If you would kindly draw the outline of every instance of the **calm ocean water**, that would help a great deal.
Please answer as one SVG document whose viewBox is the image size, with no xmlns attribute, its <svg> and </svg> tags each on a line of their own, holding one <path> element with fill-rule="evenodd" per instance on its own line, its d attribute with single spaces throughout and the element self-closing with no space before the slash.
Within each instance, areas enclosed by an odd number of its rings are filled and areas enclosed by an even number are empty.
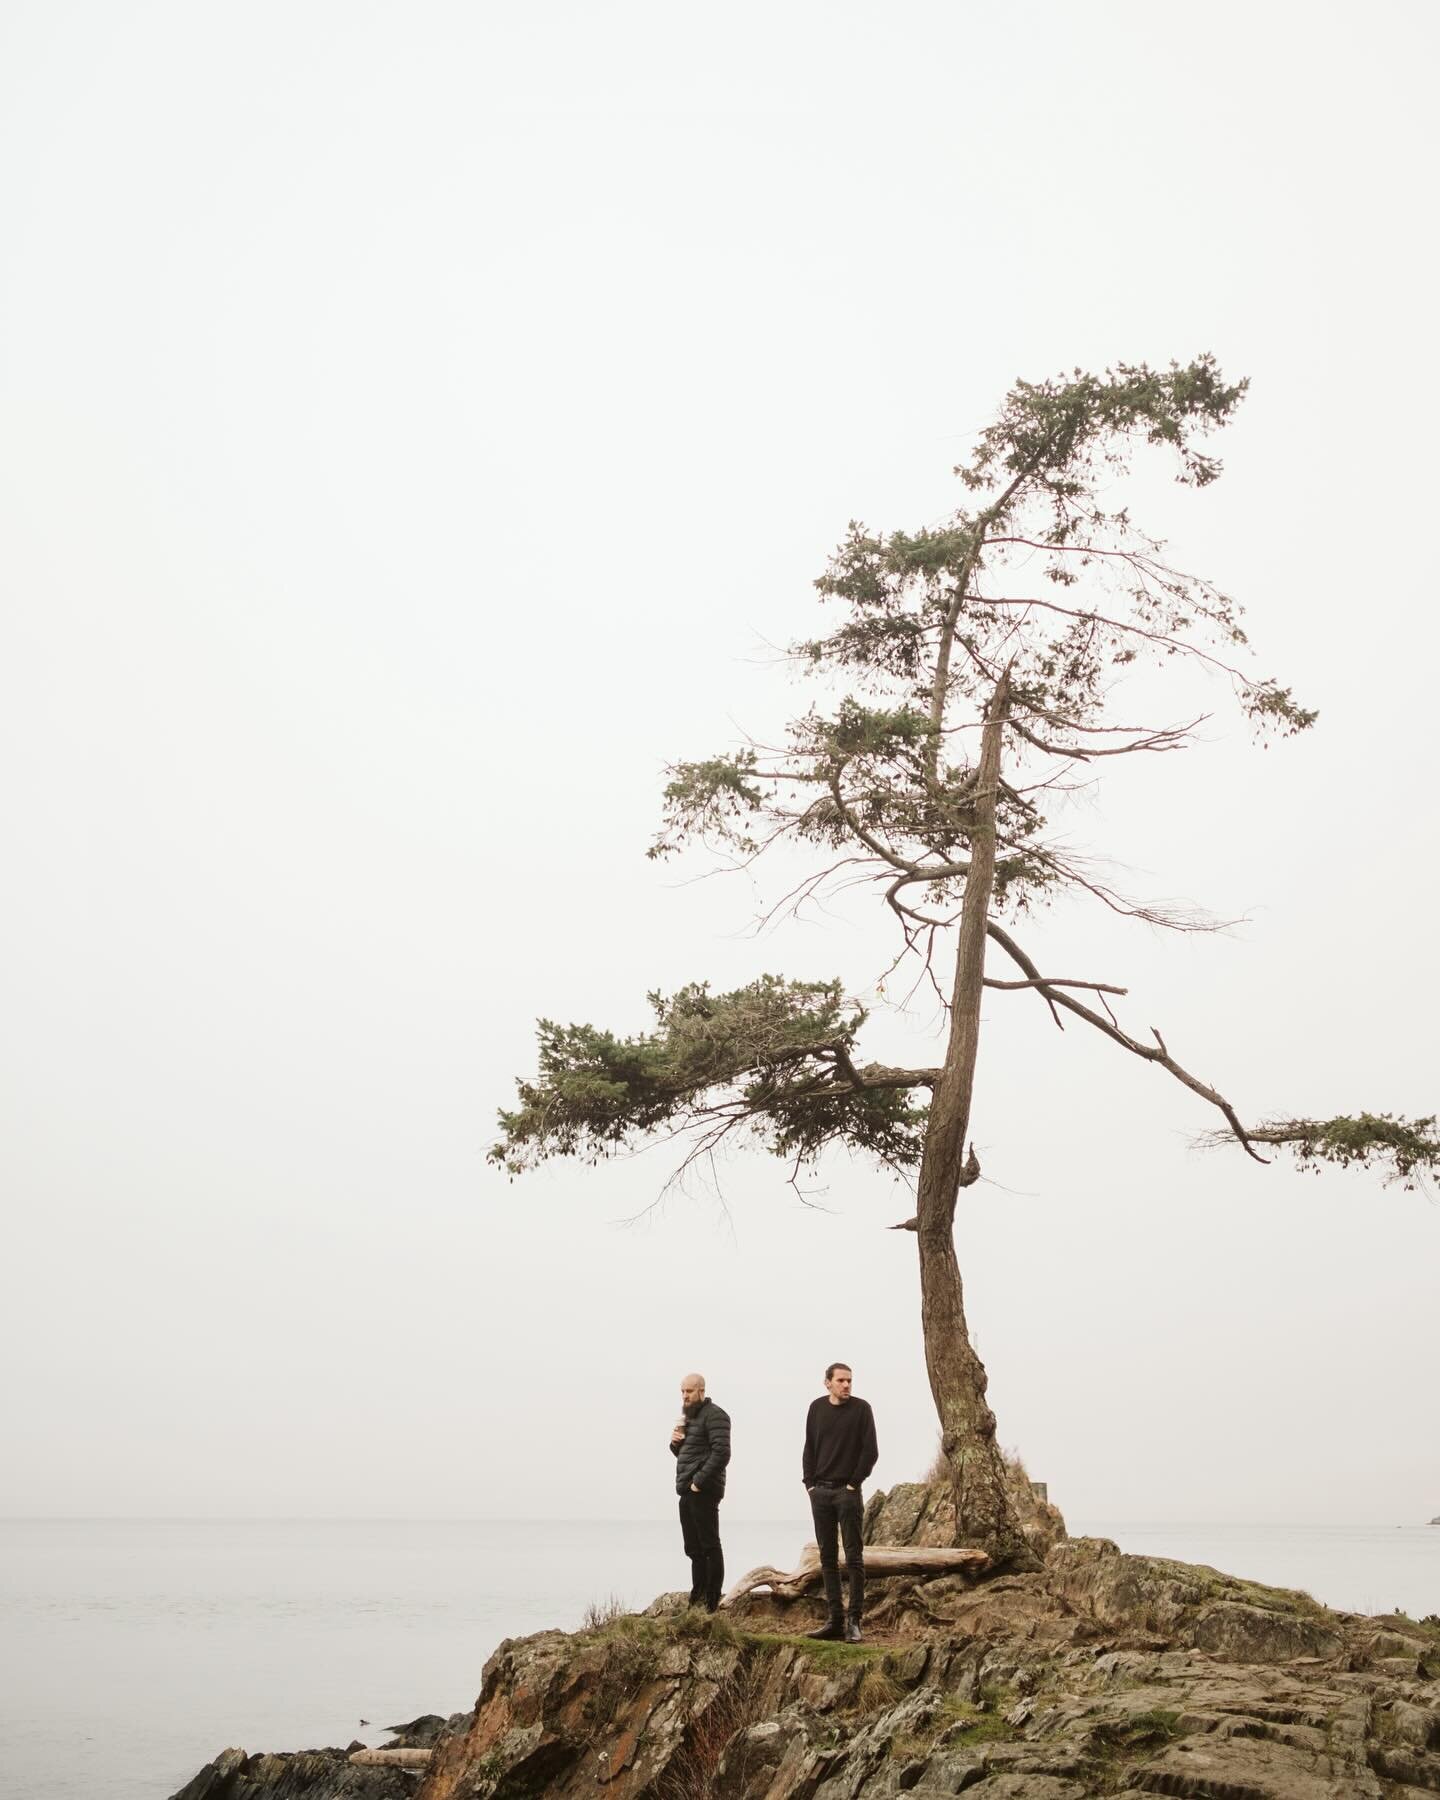
<svg viewBox="0 0 1440 1800">
<path fill-rule="evenodd" d="M 428 1712 L 448 1713 L 473 1704 L 485 1658 L 503 1636 L 578 1623 L 587 1603 L 614 1595 L 636 1607 L 688 1577 L 673 1523 L 106 1521 L 0 1521 L 0 1795 L 15 1800 L 164 1800 L 222 1746 L 274 1750 L 384 1738 L 383 1727 Z M 1440 1612 L 1440 1528 L 1159 1525 L 1072 1519 L 1070 1529 L 1112 1536 L 1127 1550 L 1213 1564 L 1231 1573 L 1306 1589 L 1322 1601 L 1350 1610 Z M 804 1520 L 726 1522 L 727 1561 L 734 1575 L 761 1562 L 790 1562 L 807 1535 Z"/>
</svg>

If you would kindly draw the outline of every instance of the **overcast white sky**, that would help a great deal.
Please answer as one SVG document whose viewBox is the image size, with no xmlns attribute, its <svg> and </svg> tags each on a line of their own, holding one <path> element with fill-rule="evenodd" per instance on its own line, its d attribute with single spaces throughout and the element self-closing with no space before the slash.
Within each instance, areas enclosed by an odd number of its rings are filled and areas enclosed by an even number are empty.
<svg viewBox="0 0 1440 1800">
<path fill-rule="evenodd" d="M 1226 714 L 1205 750 L 1116 774 L 1087 823 L 1144 887 L 1249 919 L 1224 939 L 1166 939 L 1067 907 L 1027 931 L 1045 966 L 1131 986 L 1125 1017 L 1227 1089 L 1244 1113 L 1436 1107 L 1435 364 L 1434 8 L 1417 5 L 891 4 L 126 3 L 9 0 L 0 23 L 0 477 L 4 487 L 0 968 L 5 1493 L 8 1514 L 663 1516 L 678 1375 L 699 1365 L 736 1422 L 730 1513 L 802 1520 L 798 1436 L 825 1361 L 847 1357 L 879 1418 L 881 1485 L 919 1474 L 935 1442 L 919 1342 L 913 1238 L 880 1229 L 912 1209 L 886 1178 L 837 1160 L 814 1212 L 758 1154 L 726 1165 L 727 1217 L 701 1195 L 622 1228 L 662 1187 L 668 1152 L 600 1170 L 562 1165 L 510 1186 L 483 1159 L 540 1015 L 640 1028 L 648 988 L 833 972 L 864 994 L 892 947 L 863 909 L 757 941 L 745 931 L 764 889 L 644 861 L 665 761 L 771 731 L 806 699 L 764 649 L 812 629 L 812 580 L 849 519 L 913 527 L 960 502 L 949 470 L 1015 376 L 1208 350 L 1254 383 L 1211 490 L 1141 489 L 1180 556 L 1243 598 L 1262 661 L 1323 713 L 1311 736 L 1260 753 Z M 962 1199 L 960 1259 L 1002 1430 L 1073 1518 L 1416 1522 L 1440 1510 L 1440 1206 L 1360 1174 L 1311 1177 L 1188 1148 L 1210 1121 L 1190 1095 L 1078 1027 L 1060 1036 L 1030 997 L 992 997 L 974 1135 L 991 1178 Z M 933 1018 L 878 1016 L 873 1053 L 929 1057 Z"/>
</svg>

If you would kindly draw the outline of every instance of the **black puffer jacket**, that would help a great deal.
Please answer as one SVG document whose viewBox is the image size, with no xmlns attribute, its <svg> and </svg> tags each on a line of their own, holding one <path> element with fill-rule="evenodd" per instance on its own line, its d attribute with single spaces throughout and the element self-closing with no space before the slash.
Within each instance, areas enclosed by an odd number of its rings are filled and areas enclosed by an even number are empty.
<svg viewBox="0 0 1440 1800">
<path fill-rule="evenodd" d="M 724 1496 L 726 1479 L 725 1470 L 731 1455 L 731 1428 L 729 1415 L 707 1396 L 692 1413 L 688 1408 L 684 1441 L 669 1446 L 676 1459 L 676 1493 L 687 1493 L 693 1483 L 703 1494 L 718 1499 Z"/>
</svg>

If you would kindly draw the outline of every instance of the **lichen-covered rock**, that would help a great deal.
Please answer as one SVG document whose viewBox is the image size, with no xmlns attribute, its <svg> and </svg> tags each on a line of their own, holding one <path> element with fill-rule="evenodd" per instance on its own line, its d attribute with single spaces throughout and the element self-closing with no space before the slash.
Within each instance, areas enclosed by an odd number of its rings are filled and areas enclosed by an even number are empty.
<svg viewBox="0 0 1440 1800">
<path fill-rule="evenodd" d="M 471 1729 L 438 1749 L 422 1788 L 425 1800 L 484 1800 L 489 1796 L 605 1790 L 615 1800 L 656 1792 L 659 1779 L 700 1755 L 711 1766 L 739 1724 L 734 1705 L 745 1651 L 727 1627 L 686 1612 L 677 1623 L 630 1616 L 572 1638 L 556 1631 L 504 1642 L 488 1662 Z"/>
<path fill-rule="evenodd" d="M 751 1594 L 715 1618 L 672 1606 L 572 1635 L 552 1631 L 502 1644 L 487 1664 L 476 1713 L 438 1743 L 424 1777 L 227 1753 L 185 1789 L 184 1800 L 342 1800 L 406 1794 L 417 1800 L 514 1800 L 602 1794 L 609 1800 L 866 1800 L 963 1794 L 985 1800 L 1080 1800 L 1120 1793 L 1195 1796 L 1197 1800 L 1412 1800 L 1440 1792 L 1440 1622 L 1332 1613 L 1305 1595 L 1162 1559 L 1126 1556 L 1106 1540 L 1066 1540 L 1037 1572 L 986 1578 L 877 1576 L 862 1644 L 812 1642 L 800 1634 L 820 1616 L 815 1598 Z M 425 1719 L 411 1724 L 418 1736 L 438 1729 Z M 353 1785 L 297 1786 L 311 1777 Z M 362 1774 L 392 1785 L 358 1785 Z"/>
<path fill-rule="evenodd" d="M 813 1644 L 798 1635 L 819 1619 L 819 1601 L 753 1594 L 737 1604 L 714 1642 L 688 1637 L 685 1612 L 629 1623 L 657 1636 L 641 1668 L 623 1640 L 532 1638 L 491 1663 L 473 1732 L 444 1751 L 450 1776 L 433 1769 L 418 1800 L 505 1800 L 508 1795 L 610 1792 L 639 1800 L 856 1800 L 963 1793 L 998 1800 L 1070 1800 L 1123 1791 L 1245 1800 L 1412 1800 L 1440 1789 L 1440 1628 L 1403 1619 L 1373 1620 L 1327 1611 L 1305 1595 L 1162 1559 L 1125 1556 L 1107 1540 L 1068 1540 L 1052 1549 L 1042 1572 L 991 1578 L 878 1576 L 862 1646 Z M 580 1694 L 635 1678 L 591 1740 L 564 1717 Z M 523 1742 L 500 1729 L 503 1708 L 527 1707 L 543 1729 Z M 543 1772 L 533 1753 L 548 1740 L 554 1765 Z"/>
<path fill-rule="evenodd" d="M 1144 1634 L 1214 1652 L 1238 1662 L 1287 1662 L 1303 1656 L 1325 1661 L 1345 1654 L 1346 1646 L 1339 1615 L 1331 1613 L 1305 1594 L 1241 1580 L 1207 1567 L 1154 1558 L 1123 1556 L 1109 1539 L 1071 1539 L 1053 1548 L 1047 1561 L 1047 1588 L 1057 1598 L 1082 1607 L 1097 1623 L 1135 1635 Z"/>
</svg>

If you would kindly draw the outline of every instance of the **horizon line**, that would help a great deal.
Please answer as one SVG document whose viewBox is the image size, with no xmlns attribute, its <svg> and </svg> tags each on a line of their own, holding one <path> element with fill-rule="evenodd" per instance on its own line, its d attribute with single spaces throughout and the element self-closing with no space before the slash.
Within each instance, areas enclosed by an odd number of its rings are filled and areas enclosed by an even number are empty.
<svg viewBox="0 0 1440 1800">
<path fill-rule="evenodd" d="M 583 1525 L 588 1526 L 674 1524 L 670 1513 L 597 1518 L 593 1515 L 560 1516 L 379 1514 L 157 1513 L 0 1513 L 0 1525 L 11 1524 L 415 1524 Z M 1189 1518 L 1117 1518 L 1106 1522 L 1109 1530 L 1132 1528 L 1257 1527 L 1292 1529 L 1431 1529 L 1440 1521 L 1419 1519 L 1405 1521 L 1392 1518 L 1303 1519 L 1287 1518 Z M 807 1523 L 797 1515 L 731 1515 L 731 1525 Z"/>
</svg>

